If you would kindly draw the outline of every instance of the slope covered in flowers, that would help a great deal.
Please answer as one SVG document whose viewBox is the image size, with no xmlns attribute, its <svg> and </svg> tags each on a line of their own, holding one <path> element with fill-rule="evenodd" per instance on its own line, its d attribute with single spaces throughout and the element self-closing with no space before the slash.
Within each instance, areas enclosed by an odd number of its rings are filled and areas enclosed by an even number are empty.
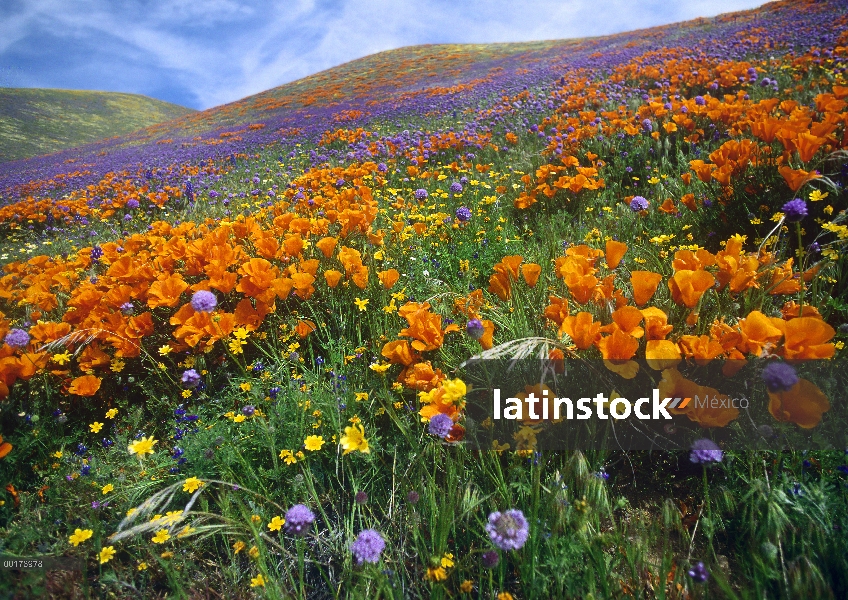
<svg viewBox="0 0 848 600">
<path fill-rule="evenodd" d="M 5 546 L 24 556 L 40 544 L 87 560 L 86 580 L 106 594 L 120 579 L 144 590 L 223 589 L 285 597 L 510 597 L 697 597 L 701 594 L 840 597 L 846 593 L 846 472 L 842 453 L 740 452 L 731 456 L 703 438 L 690 454 L 547 453 L 536 448 L 537 422 L 483 451 L 466 446 L 468 386 L 456 372 L 462 362 L 483 350 L 504 357 L 523 343 L 544 347 L 547 357 L 598 360 L 610 386 L 647 375 L 667 395 L 728 397 L 729 391 L 688 380 L 682 361 L 720 361 L 729 384 L 749 358 L 772 359 L 748 393 L 762 408 L 774 436 L 843 429 L 838 377 L 819 385 L 794 373 L 799 360 L 842 359 L 848 319 L 846 198 L 848 129 L 847 39 L 845 2 L 778 2 L 753 11 L 598 39 L 479 47 L 419 47 L 375 55 L 266 93 L 110 142 L 5 166 L 2 173 L 0 310 L 3 483 L 10 483 L 0 515 Z M 740 410 L 724 403 L 678 410 L 698 438 L 744 426 Z"/>
</svg>

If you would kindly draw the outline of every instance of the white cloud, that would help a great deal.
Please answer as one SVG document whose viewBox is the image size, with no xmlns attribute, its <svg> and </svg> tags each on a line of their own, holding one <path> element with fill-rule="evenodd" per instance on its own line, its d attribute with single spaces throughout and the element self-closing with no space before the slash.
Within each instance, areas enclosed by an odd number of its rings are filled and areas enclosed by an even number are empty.
<svg viewBox="0 0 848 600">
<path fill-rule="evenodd" d="M 45 31 L 76 43 L 64 60 L 82 63 L 65 71 L 64 76 L 77 72 L 87 74 L 77 87 L 110 89 L 110 72 L 102 68 L 102 82 L 92 83 L 97 63 L 121 69 L 127 76 L 112 78 L 140 93 L 162 87 L 156 73 L 166 73 L 168 84 L 181 87 L 187 102 L 206 108 L 253 94 L 366 55 L 403 46 L 430 43 L 477 43 L 526 41 L 600 35 L 642 28 L 757 6 L 758 0 L 713 0 L 706 10 L 703 1 L 648 0 L 637 5 L 626 0 L 471 0 L 462 4 L 445 0 L 294 0 L 270 3 L 253 0 L 173 0 L 167 3 L 97 0 L 70 3 L 63 0 L 20 0 L 10 9 L 0 9 L 0 66 L 10 66 L 8 56 L 30 53 L 34 56 Z M 34 73 L 29 79 L 49 86 L 48 76 Z M 127 78 L 131 73 L 142 79 L 134 83 Z"/>
</svg>

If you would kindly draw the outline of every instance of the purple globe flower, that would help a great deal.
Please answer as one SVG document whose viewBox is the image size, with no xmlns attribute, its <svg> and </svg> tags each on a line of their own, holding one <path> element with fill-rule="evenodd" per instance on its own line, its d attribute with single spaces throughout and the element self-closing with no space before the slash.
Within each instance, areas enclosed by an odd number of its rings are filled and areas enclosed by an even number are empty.
<svg viewBox="0 0 848 600">
<path fill-rule="evenodd" d="M 414 191 L 414 197 L 419 200 L 422 200 L 427 198 L 429 194 L 428 194 L 427 190 L 423 189 L 424 188 L 420 188 Z"/>
<path fill-rule="evenodd" d="M 378 172 L 382 173 L 386 173 L 388 170 L 388 166 L 384 163 L 382 162 L 378 164 L 377 168 Z"/>
<path fill-rule="evenodd" d="M 641 124 L 643 129 L 647 132 L 651 132 L 653 130 L 653 126 L 652 121 L 648 118 L 647 118 L 643 120 Z"/>
<path fill-rule="evenodd" d="M 315 520 L 315 515 L 308 507 L 302 504 L 296 504 L 289 509 L 285 516 L 285 522 L 284 526 L 286 533 L 297 536 L 302 537 L 308 533 L 311 526 Z"/>
<path fill-rule="evenodd" d="M 529 525 L 521 510 L 511 509 L 504 512 L 494 512 L 489 515 L 486 530 L 494 544 L 502 550 L 519 550 L 526 542 L 529 535 Z"/>
<path fill-rule="evenodd" d="M 649 206 L 647 199 L 641 196 L 635 196 L 630 202 L 629 207 L 635 212 L 640 212 L 647 209 Z"/>
<path fill-rule="evenodd" d="M 783 205 L 782 209 L 788 222 L 799 222 L 805 218 L 808 214 L 807 206 L 805 200 L 798 198 L 796 198 Z"/>
<path fill-rule="evenodd" d="M 706 567 L 703 562 L 699 561 L 698 563 L 688 570 L 688 574 L 695 582 L 700 583 L 704 583 L 709 577 L 709 573 Z"/>
<path fill-rule="evenodd" d="M 762 377 L 767 386 L 768 390 L 773 393 L 787 391 L 793 387 L 799 380 L 798 376 L 794 368 L 789 364 L 782 362 L 770 362 L 764 369 L 762 373 Z"/>
<path fill-rule="evenodd" d="M 181 383 L 187 388 L 195 388 L 200 384 L 201 380 L 201 376 L 193 369 L 188 369 L 182 374 L 181 379 Z"/>
<path fill-rule="evenodd" d="M 139 203 L 137 199 L 131 199 L 126 202 L 125 207 L 129 209 L 135 209 L 139 207 Z"/>
<path fill-rule="evenodd" d="M 372 529 L 367 529 L 360 532 L 357 538 L 352 544 L 350 549 L 358 565 L 365 563 L 363 562 L 374 563 L 379 562 L 380 557 L 385 547 L 385 542 L 380 533 Z"/>
<path fill-rule="evenodd" d="M 449 434 L 454 423 L 452 419 L 447 414 L 439 413 L 430 418 L 428 429 L 429 433 L 438 437 L 445 439 Z"/>
<path fill-rule="evenodd" d="M 256 411 L 256 409 L 254 405 L 246 405 L 242 408 L 242 412 L 245 416 L 250 417 L 254 415 Z"/>
<path fill-rule="evenodd" d="M 481 559 L 482 564 L 484 568 L 488 569 L 492 569 L 499 564 L 499 555 L 496 551 L 492 550 L 486 552 L 482 554 Z"/>
<path fill-rule="evenodd" d="M 456 217 L 459 221 L 464 223 L 470 221 L 472 217 L 472 213 L 471 213 L 470 209 L 464 206 L 458 207 L 455 213 Z"/>
<path fill-rule="evenodd" d="M 193 309 L 197 312 L 211 312 L 217 307 L 217 298 L 213 292 L 205 290 L 199 290 L 192 295 L 191 304 Z"/>
<path fill-rule="evenodd" d="M 7 334 L 4 340 L 6 344 L 13 348 L 22 349 L 26 348 L 30 340 L 29 334 L 24 330 L 17 328 L 12 328 Z"/>
<path fill-rule="evenodd" d="M 90 257 L 92 261 L 98 261 L 103 255 L 103 251 L 101 247 L 96 244 L 92 249 L 90 253 Z"/>
<path fill-rule="evenodd" d="M 130 302 L 124 302 L 120 307 L 122 314 L 127 315 L 127 316 L 132 315 L 134 311 L 134 307 L 132 303 Z"/>
<path fill-rule="evenodd" d="M 723 453 L 719 446 L 709 439 L 704 438 L 694 441 L 691 447 L 690 458 L 691 462 L 699 464 L 707 464 L 717 462 L 721 462 L 723 458 Z"/>
<path fill-rule="evenodd" d="M 707 103 L 706 102 L 702 95 L 701 97 L 700 95 L 695 97 L 695 104 L 699 106 L 703 106 Z"/>
<path fill-rule="evenodd" d="M 485 331 L 484 326 L 481 320 L 475 318 L 468 321 L 466 326 L 466 330 L 469 337 L 475 340 L 481 339 Z"/>
<path fill-rule="evenodd" d="M 362 491 L 357 491 L 354 497 L 354 500 L 357 505 L 363 505 L 367 504 L 368 500 L 368 496 L 366 492 Z"/>
<path fill-rule="evenodd" d="M 415 490 L 411 491 L 407 494 L 407 502 L 414 505 L 417 504 L 420 499 L 420 495 Z"/>
<path fill-rule="evenodd" d="M 462 192 L 463 188 L 462 184 L 458 182 L 455 182 L 451 184 L 449 188 L 450 192 L 454 194 L 458 194 Z"/>
</svg>

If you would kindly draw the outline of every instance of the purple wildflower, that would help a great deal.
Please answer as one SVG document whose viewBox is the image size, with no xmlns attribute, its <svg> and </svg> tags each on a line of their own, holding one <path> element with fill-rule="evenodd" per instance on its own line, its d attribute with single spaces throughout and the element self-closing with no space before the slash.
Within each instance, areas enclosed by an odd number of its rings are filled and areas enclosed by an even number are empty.
<svg viewBox="0 0 848 600">
<path fill-rule="evenodd" d="M 430 418 L 428 431 L 431 434 L 444 439 L 448 436 L 453 425 L 453 420 L 447 415 L 443 413 L 439 413 Z"/>
<path fill-rule="evenodd" d="M 406 498 L 409 503 L 414 505 L 417 504 L 420 499 L 420 495 L 417 492 L 413 490 L 408 493 Z"/>
<path fill-rule="evenodd" d="M 511 509 L 502 513 L 498 511 L 489 514 L 486 530 L 494 544 L 502 550 L 518 550 L 526 543 L 529 533 L 529 525 L 521 510 Z"/>
<path fill-rule="evenodd" d="M 129 209 L 135 209 L 139 207 L 139 203 L 137 199 L 131 199 L 126 202 L 125 207 Z"/>
<path fill-rule="evenodd" d="M 695 566 L 688 570 L 688 575 L 697 583 L 704 583 L 709 577 L 709 573 L 706 567 L 703 562 L 699 561 Z"/>
<path fill-rule="evenodd" d="M 695 463 L 706 464 L 716 462 L 721 462 L 723 458 L 723 453 L 719 446 L 715 444 L 712 440 L 705 438 L 694 441 L 691 447 L 690 458 L 691 462 Z"/>
<path fill-rule="evenodd" d="M 380 556 L 385 548 L 385 542 L 380 533 L 372 529 L 367 529 L 360 532 L 357 538 L 352 544 L 350 548 L 358 565 L 360 565 L 365 562 L 371 563 L 375 563 L 379 562 Z"/>
<path fill-rule="evenodd" d="M 4 340 L 6 344 L 13 348 L 21 349 L 25 348 L 29 344 L 30 338 L 29 334 L 24 330 L 17 328 L 12 328 L 7 334 Z"/>
<path fill-rule="evenodd" d="M 767 386 L 768 390 L 773 393 L 787 391 L 793 387 L 799 380 L 795 368 L 785 362 L 770 362 L 764 369 L 762 373 L 762 377 Z"/>
<path fill-rule="evenodd" d="M 362 491 L 357 491 L 354 497 L 354 500 L 357 505 L 363 505 L 367 504 L 368 500 L 368 496 L 366 492 Z"/>
<path fill-rule="evenodd" d="M 468 321 L 466 326 L 466 330 L 469 337 L 475 340 L 481 339 L 485 332 L 483 324 L 481 320 L 475 318 Z"/>
<path fill-rule="evenodd" d="M 647 209 L 649 205 L 648 200 L 641 196 L 635 196 L 630 202 L 629 207 L 635 212 L 640 212 Z"/>
<path fill-rule="evenodd" d="M 245 416 L 250 417 L 254 415 L 256 411 L 256 410 L 255 406 L 251 405 L 245 405 L 242 409 L 241 411 Z"/>
<path fill-rule="evenodd" d="M 799 222 L 807 216 L 808 212 L 806 202 L 802 199 L 796 198 L 783 205 L 782 209 L 788 222 Z"/>
<path fill-rule="evenodd" d="M 286 533 L 302 537 L 306 535 L 315 520 L 315 515 L 308 507 L 302 504 L 296 504 L 289 509 L 285 516 L 285 522 L 284 526 Z"/>
<path fill-rule="evenodd" d="M 181 379 L 181 383 L 187 388 L 195 388 L 200 384 L 201 380 L 201 376 L 193 369 L 187 369 L 182 375 Z"/>
<path fill-rule="evenodd" d="M 192 295 L 191 304 L 193 309 L 198 312 L 212 312 L 217 305 L 217 298 L 213 292 L 205 290 L 199 290 Z"/>
<path fill-rule="evenodd" d="M 468 222 L 472 218 L 472 214 L 469 208 L 464 206 L 460 206 L 455 213 L 457 219 L 461 222 Z"/>
<path fill-rule="evenodd" d="M 454 194 L 458 194 L 462 192 L 463 188 L 462 184 L 458 182 L 455 182 L 451 184 L 449 188 L 450 192 Z"/>
<path fill-rule="evenodd" d="M 488 569 L 492 569 L 499 564 L 499 555 L 496 551 L 492 550 L 486 552 L 482 554 L 481 559 L 482 564 L 484 568 Z"/>
<path fill-rule="evenodd" d="M 417 200 L 422 200 L 427 198 L 429 194 L 428 194 L 427 190 L 423 189 L 424 188 L 420 188 L 416 190 L 415 189 L 414 196 Z"/>
</svg>

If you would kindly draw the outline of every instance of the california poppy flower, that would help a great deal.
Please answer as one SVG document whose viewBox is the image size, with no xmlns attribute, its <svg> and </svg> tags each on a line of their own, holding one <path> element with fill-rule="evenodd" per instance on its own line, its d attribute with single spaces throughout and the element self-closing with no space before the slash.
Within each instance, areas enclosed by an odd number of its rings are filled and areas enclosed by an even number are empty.
<svg viewBox="0 0 848 600">
<path fill-rule="evenodd" d="M 400 274 L 396 269 L 392 268 L 385 271 L 376 272 L 379 280 L 385 289 L 391 289 L 399 278 Z"/>
<path fill-rule="evenodd" d="M 569 316 L 564 319 L 560 330 L 565 332 L 579 349 L 584 350 L 592 346 L 599 337 L 600 333 L 601 323 L 594 321 L 593 314 L 582 311 L 573 316 Z"/>
<path fill-rule="evenodd" d="M 343 275 L 342 273 L 336 270 L 331 270 L 324 271 L 324 276 L 327 283 L 330 288 L 335 288 L 338 284 Z"/>
<path fill-rule="evenodd" d="M 792 422 L 805 429 L 810 429 L 815 427 L 820 423 L 823 413 L 830 409 L 830 404 L 826 395 L 813 383 L 805 379 L 800 379 L 788 391 L 768 392 L 770 400 L 769 405 L 769 411 L 776 420 L 783 422 Z"/>
<path fill-rule="evenodd" d="M 68 389 L 69 394 L 83 396 L 92 396 L 97 393 L 101 385 L 101 379 L 92 375 L 86 375 L 76 378 L 72 381 Z"/>
<path fill-rule="evenodd" d="M 541 266 L 534 263 L 529 263 L 521 265 L 521 272 L 528 286 L 532 288 L 535 287 L 541 272 Z"/>
<path fill-rule="evenodd" d="M 647 303 L 653 297 L 662 278 L 662 275 L 649 271 L 631 271 L 631 284 L 633 288 L 633 299 L 637 306 L 641 306 Z"/>
<path fill-rule="evenodd" d="M 608 266 L 611 270 L 617 268 L 628 248 L 627 244 L 613 240 L 611 240 L 606 242 L 606 247 L 605 258 Z"/>
<path fill-rule="evenodd" d="M 671 292 L 673 300 L 679 304 L 683 304 L 689 308 L 694 308 L 698 303 L 703 293 L 714 285 L 716 279 L 708 272 L 700 269 L 696 271 L 690 271 L 686 270 L 678 271 L 669 279 L 668 286 Z"/>
<path fill-rule="evenodd" d="M 4 458 L 10 453 L 13 448 L 11 444 L 3 440 L 2 434 L 0 436 L 0 459 Z"/>
<path fill-rule="evenodd" d="M 785 337 L 782 354 L 787 360 L 802 359 L 822 359 L 834 357 L 835 347 L 830 341 L 835 335 L 835 329 L 819 318 L 808 316 L 804 316 L 785 321 L 784 331 Z"/>
<path fill-rule="evenodd" d="M 331 258 L 335 249 L 337 242 L 337 238 L 333 237 L 324 237 L 314 244 L 321 251 L 325 258 Z"/>
</svg>

